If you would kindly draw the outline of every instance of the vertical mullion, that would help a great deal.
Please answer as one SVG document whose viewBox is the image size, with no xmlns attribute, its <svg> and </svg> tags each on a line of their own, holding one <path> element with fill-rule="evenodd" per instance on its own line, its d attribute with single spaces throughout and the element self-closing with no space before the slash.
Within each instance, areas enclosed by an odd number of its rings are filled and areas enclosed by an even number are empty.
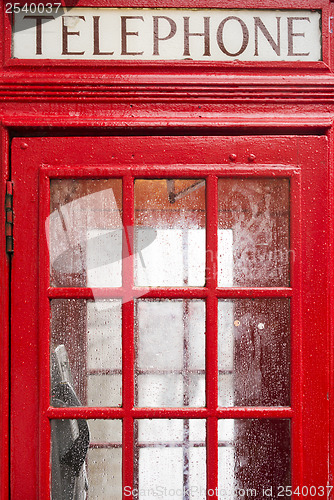
<svg viewBox="0 0 334 500">
<path fill-rule="evenodd" d="M 133 292 L 134 276 L 133 272 L 134 268 L 133 259 L 134 231 L 134 178 L 130 175 L 125 175 L 123 179 L 122 197 L 123 201 L 122 206 L 123 215 L 122 248 L 122 278 L 123 288 L 122 319 L 122 385 L 123 389 L 122 404 L 125 411 L 125 417 L 123 418 L 122 435 L 122 467 L 123 499 L 127 499 L 125 487 L 130 487 L 133 491 L 133 449 L 134 445 L 133 440 L 133 419 L 131 415 L 131 411 L 134 403 L 134 340 L 133 336 L 134 328 L 134 309 Z"/>
<path fill-rule="evenodd" d="M 182 310 L 183 316 L 183 363 L 182 370 L 183 392 L 183 407 L 189 407 L 190 401 L 189 386 L 190 388 L 189 363 L 189 325 L 188 321 L 189 315 L 189 299 L 183 299 L 183 306 Z M 189 500 L 189 489 L 190 459 L 189 453 L 190 451 L 190 434 L 189 436 L 190 428 L 190 422 L 188 418 L 183 418 L 183 472 L 184 470 L 183 478 L 184 500 Z"/>
<path fill-rule="evenodd" d="M 302 409 L 303 387 L 303 378 L 301 375 L 303 371 L 302 346 L 301 295 L 301 228 L 300 223 L 301 217 L 300 180 L 300 176 L 295 175 L 290 178 L 290 285 L 292 288 L 292 297 L 290 305 L 290 338 L 291 360 L 291 385 L 290 389 L 291 397 L 291 404 L 293 411 L 291 434 L 291 444 L 292 484 L 296 487 L 303 484 L 304 471 L 303 460 L 303 440 Z"/>
<path fill-rule="evenodd" d="M 189 299 L 182 299 L 182 307 L 183 341 L 183 362 L 182 371 L 183 393 L 183 406 L 188 407 L 190 403 L 189 392 L 190 381 L 189 372 L 189 322 Z M 190 458 L 189 434 L 190 426 L 189 419 L 183 419 L 183 476 L 184 500 L 189 500 L 189 492 Z M 183 259 L 183 286 L 188 286 L 189 278 L 189 265 L 188 256 L 189 246 L 188 229 L 183 228 L 183 243 L 182 247 Z"/>
<path fill-rule="evenodd" d="M 138 420 L 133 420 L 133 447 L 134 451 L 133 460 L 133 488 L 140 490 L 139 489 L 139 452 L 138 433 L 138 429 L 139 425 Z M 134 406 L 138 408 L 139 402 L 138 396 L 139 392 L 138 390 L 139 386 L 138 379 L 139 375 L 138 358 L 139 332 L 138 320 L 134 325 L 134 386 Z M 134 318 L 138 318 L 138 300 L 134 304 Z"/>
<path fill-rule="evenodd" d="M 40 476 L 39 481 L 41 498 L 45 496 L 50 489 L 50 481 L 51 473 L 50 469 L 51 433 L 51 427 L 49 419 L 46 414 L 47 410 L 50 405 L 50 350 L 49 346 L 50 342 L 50 302 L 48 296 L 48 290 L 50 279 L 50 265 L 49 256 L 47 248 L 47 239 L 40 234 L 39 255 L 39 260 L 40 264 L 39 269 L 39 328 L 38 336 L 39 348 L 39 434 L 41 455 L 39 472 Z M 39 229 L 40 233 L 49 227 L 45 223 L 50 215 L 50 178 L 41 173 L 40 182 Z"/>
<path fill-rule="evenodd" d="M 218 254 L 217 238 L 218 232 L 218 180 L 217 176 L 211 175 L 207 177 L 206 189 L 206 285 L 208 289 L 208 294 L 206 308 L 206 402 L 209 413 L 213 413 L 217 409 L 218 403 L 218 307 L 216 288 L 217 290 Z M 212 415 L 208 417 L 207 422 L 207 499 L 217 498 L 216 489 L 218 485 L 218 422 L 217 417 Z M 214 495 L 211 494 L 215 491 Z"/>
</svg>

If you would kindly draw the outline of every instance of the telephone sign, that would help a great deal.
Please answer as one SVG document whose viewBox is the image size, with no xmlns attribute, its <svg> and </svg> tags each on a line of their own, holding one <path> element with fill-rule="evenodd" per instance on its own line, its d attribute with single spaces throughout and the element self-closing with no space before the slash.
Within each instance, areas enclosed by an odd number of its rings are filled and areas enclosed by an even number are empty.
<svg viewBox="0 0 334 500">
<path fill-rule="evenodd" d="M 117 9 L 113 8 L 93 9 L 72 8 L 70 12 L 57 17 L 53 14 L 26 14 L 22 11 L 15 16 L 12 57 L 22 59 L 161 60 L 176 60 L 229 61 L 233 60 L 252 61 L 317 61 L 321 59 L 321 47 L 320 12 L 307 10 L 259 10 L 189 9 Z"/>
</svg>

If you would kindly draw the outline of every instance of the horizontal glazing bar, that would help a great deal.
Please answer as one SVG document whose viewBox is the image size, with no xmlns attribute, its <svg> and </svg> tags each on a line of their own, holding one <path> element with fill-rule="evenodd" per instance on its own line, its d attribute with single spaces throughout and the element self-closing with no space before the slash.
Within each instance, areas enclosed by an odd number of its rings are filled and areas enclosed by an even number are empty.
<svg viewBox="0 0 334 500">
<path fill-rule="evenodd" d="M 152 442 L 153 441 L 147 442 L 148 441 L 144 442 L 138 443 L 135 445 L 139 448 L 183 448 L 184 446 L 184 442 L 173 442 L 169 441 Z M 201 448 L 199 447 L 205 448 L 206 446 L 206 442 L 195 442 L 189 441 L 187 444 L 188 448 Z"/>
<path fill-rule="evenodd" d="M 97 299 L 120 298 L 124 297 L 125 301 L 137 298 L 205 298 L 208 294 L 207 288 L 156 288 L 152 289 L 148 288 L 140 288 L 136 287 L 132 288 L 132 291 L 125 290 L 124 288 L 79 288 L 72 287 L 74 288 L 48 288 L 48 298 L 64 298 Z"/>
<path fill-rule="evenodd" d="M 176 443 L 172 444 L 169 442 L 162 442 L 156 443 L 151 441 L 144 443 L 137 443 L 138 448 L 142 448 L 167 447 L 182 447 L 184 443 Z M 118 448 L 122 448 L 122 444 L 113 442 L 90 442 L 89 448 L 94 449 L 103 449 Z M 218 447 L 233 447 L 233 443 L 230 441 L 218 441 Z M 207 443 L 203 442 L 190 442 L 190 446 L 196 448 L 205 447 Z"/>
<path fill-rule="evenodd" d="M 117 298 L 121 299 L 124 293 L 124 289 L 120 287 L 121 288 L 108 288 L 68 287 L 55 288 L 49 287 L 47 292 L 50 299 L 64 299 L 68 298 L 87 299 L 96 299 L 113 298 Z"/>
<path fill-rule="evenodd" d="M 205 418 L 209 417 L 224 418 L 292 418 L 294 413 L 291 407 L 237 407 L 219 408 L 211 410 L 204 408 L 133 408 L 129 410 L 121 408 L 86 408 L 82 407 L 76 408 L 53 408 L 49 407 L 46 413 L 47 418 L 62 419 L 78 419 L 82 418 L 87 419 L 109 419 L 123 418 L 127 416 L 134 418 Z"/>
<path fill-rule="evenodd" d="M 49 287 L 47 296 L 51 299 L 60 298 L 72 298 L 93 300 L 96 299 L 121 298 L 123 297 L 129 301 L 129 292 L 124 290 L 124 288 L 84 288 L 80 287 L 66 288 L 55 288 Z M 145 288 L 133 287 L 131 294 L 131 298 L 143 298 L 147 299 L 154 298 L 188 298 L 192 299 L 201 298 L 205 298 L 211 293 L 206 287 L 200 288 Z M 219 298 L 242 298 L 265 297 L 269 298 L 274 297 L 292 297 L 293 289 L 289 287 L 280 287 L 270 288 L 266 287 L 260 288 L 244 288 L 237 287 L 233 288 L 217 288 L 213 295 Z"/>
<path fill-rule="evenodd" d="M 90 442 L 89 444 L 89 448 L 94 449 L 103 449 L 118 448 L 122 448 L 122 444 L 121 443 L 109 442 Z"/>
<path fill-rule="evenodd" d="M 201 375 L 205 375 L 205 370 L 197 369 L 178 370 L 174 369 L 167 370 L 167 369 L 160 369 L 137 369 L 136 372 L 139 375 L 150 375 L 155 374 L 159 375 L 166 374 L 173 374 L 173 375 L 177 374 L 181 375 L 186 373 L 188 374 Z M 119 375 L 123 372 L 119 369 L 97 368 L 95 369 L 88 369 L 87 372 L 88 375 Z M 221 375 L 233 374 L 233 370 L 225 370 L 219 369 L 218 372 Z"/>
<path fill-rule="evenodd" d="M 204 298 L 208 296 L 208 289 L 205 287 L 201 288 L 193 287 L 188 287 L 172 288 L 174 287 L 167 288 L 163 287 L 155 288 L 144 288 L 134 287 L 133 292 L 137 297 L 148 298 Z"/>
<path fill-rule="evenodd" d="M 131 165 L 131 171 L 134 178 L 187 178 L 190 174 L 192 178 L 202 178 L 213 173 L 219 172 L 218 177 L 237 177 L 241 176 L 246 177 L 262 176 L 279 177 L 288 177 L 299 173 L 299 169 L 295 166 L 259 164 L 254 165 L 244 164 L 235 164 L 231 165 L 221 164 L 200 164 L 192 165 L 178 164 L 158 166 L 156 165 Z M 114 165 L 111 170 L 110 165 L 92 166 L 85 168 L 66 165 L 58 167 L 47 166 L 42 169 L 45 174 L 51 178 L 78 178 L 82 179 L 97 178 L 118 178 L 127 174 L 129 170 L 128 166 L 120 166 Z M 222 173 L 222 166 L 224 170 Z"/>
<path fill-rule="evenodd" d="M 217 298 L 245 298 L 264 297 L 268 298 L 275 297 L 292 297 L 292 288 L 288 287 L 279 287 L 271 288 L 267 287 L 259 288 L 261 287 L 243 288 L 239 288 L 217 288 L 216 293 Z"/>
</svg>

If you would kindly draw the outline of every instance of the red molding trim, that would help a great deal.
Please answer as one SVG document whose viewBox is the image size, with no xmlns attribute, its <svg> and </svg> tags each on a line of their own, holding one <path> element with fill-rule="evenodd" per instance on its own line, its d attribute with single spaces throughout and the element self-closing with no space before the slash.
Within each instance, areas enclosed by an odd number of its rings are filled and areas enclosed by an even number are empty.
<svg viewBox="0 0 334 500">
<path fill-rule="evenodd" d="M 333 105 L 334 81 L 329 84 L 303 84 L 295 85 L 289 84 L 285 86 L 273 85 L 240 85 L 236 84 L 228 85 L 184 85 L 171 84 L 153 85 L 137 85 L 133 86 L 120 84 L 109 85 L 88 85 L 80 84 L 73 86 L 66 86 L 38 85 L 28 86 L 9 84 L 0 86 L 0 98 L 7 102 L 38 101 L 76 102 L 85 100 L 85 102 L 145 102 L 204 103 L 212 103 L 237 102 L 244 103 L 248 101 L 262 103 L 272 99 L 277 103 L 299 103 L 304 104 L 318 102 Z"/>
<path fill-rule="evenodd" d="M 180 117 L 174 116 L 157 116 L 143 117 L 119 116 L 100 118 L 83 116 L 77 117 L 45 114 L 37 116 L 25 115 L 4 115 L 3 124 L 9 128 L 28 128 L 47 127 L 50 132 L 50 127 L 73 128 L 97 128 L 101 129 L 112 128 L 141 128 L 146 129 L 154 127 L 161 127 L 167 130 L 173 128 L 196 128 L 209 130 L 215 128 L 245 130 L 256 128 L 271 129 L 286 129 L 291 128 L 303 130 L 314 129 L 327 129 L 333 126 L 334 110 L 332 114 L 327 113 L 316 115 L 309 114 L 305 115 L 267 114 L 248 115 L 242 114 L 235 116 L 220 114 L 206 114 L 201 117 L 185 116 Z"/>
</svg>

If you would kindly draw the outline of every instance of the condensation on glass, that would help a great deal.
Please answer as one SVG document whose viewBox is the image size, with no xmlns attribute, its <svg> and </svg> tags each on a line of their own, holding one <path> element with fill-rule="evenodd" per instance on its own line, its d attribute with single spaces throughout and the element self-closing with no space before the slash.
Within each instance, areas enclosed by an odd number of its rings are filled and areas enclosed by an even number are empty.
<svg viewBox="0 0 334 500">
<path fill-rule="evenodd" d="M 50 340 L 51 368 L 51 399 L 55 407 L 61 404 L 58 400 L 63 398 L 58 395 L 59 385 L 66 374 L 59 373 L 61 364 L 62 349 L 66 351 L 68 359 L 69 382 L 82 405 L 87 406 L 120 406 L 122 402 L 122 378 L 121 301 L 116 299 L 95 301 L 76 299 L 53 299 L 51 303 L 51 336 Z M 63 406 L 79 406 L 71 402 L 65 402 Z"/>
<path fill-rule="evenodd" d="M 135 309 L 136 313 L 135 334 L 136 357 L 135 362 L 135 385 L 136 405 L 146 407 L 205 406 L 205 301 L 197 300 L 141 300 L 136 301 Z"/>
<path fill-rule="evenodd" d="M 55 420 L 51 421 L 51 453 L 52 469 L 51 488 L 52 500 L 92 499 L 105 500 L 122 500 L 122 424 L 121 420 Z"/>
<path fill-rule="evenodd" d="M 218 300 L 218 358 L 219 380 L 219 406 L 288 406 L 290 402 L 290 306 L 289 299 L 279 298 L 271 299 L 248 299 Z"/>
<path fill-rule="evenodd" d="M 50 215 L 46 222 L 50 260 L 50 280 L 52 286 L 58 286 L 69 287 L 73 286 L 90 287 L 106 286 L 121 287 L 122 259 L 122 179 L 53 179 L 50 186 Z"/>
<path fill-rule="evenodd" d="M 223 287 L 235 286 L 260 287 L 289 286 L 289 263 L 290 259 L 289 244 L 289 179 L 256 179 L 222 178 L 218 180 L 218 286 Z"/>
<path fill-rule="evenodd" d="M 142 493 L 139 498 L 151 497 L 164 498 L 188 498 L 190 491 L 195 492 L 195 498 L 199 500 L 206 500 L 206 428 L 204 419 L 168 419 L 145 419 L 135 421 L 134 436 L 134 488 Z"/>
<path fill-rule="evenodd" d="M 127 389 L 134 385 L 134 405 L 143 418 L 134 419 L 134 487 L 141 491 L 194 491 L 197 500 L 206 499 L 206 419 L 188 418 L 148 418 L 149 408 L 204 408 L 207 400 L 206 386 L 218 391 L 219 407 L 289 406 L 290 402 L 290 301 L 286 298 L 226 299 L 220 289 L 217 303 L 217 324 L 206 325 L 206 273 L 214 260 L 206 247 L 207 224 L 217 223 L 218 267 L 217 287 L 284 287 L 290 285 L 289 200 L 289 181 L 283 178 L 218 178 L 218 221 L 208 220 L 206 212 L 206 185 L 204 179 L 134 179 L 134 227 L 123 227 L 123 211 L 128 214 L 129 197 L 122 190 L 122 179 L 72 179 L 52 180 L 50 214 L 46 225 L 50 256 L 50 284 L 54 287 L 91 287 L 94 300 L 67 298 L 52 299 L 50 316 L 51 406 L 122 407 L 122 327 L 128 318 L 122 316 L 122 304 L 133 300 L 134 324 L 134 379 L 127 382 Z M 218 419 L 219 499 L 229 500 L 242 498 L 241 489 L 254 488 L 261 499 L 260 488 L 290 484 L 290 423 L 287 419 Z M 82 463 L 86 476 L 81 477 L 81 486 L 88 484 L 88 498 L 117 500 L 122 498 L 122 421 L 117 419 L 103 420 L 56 420 L 51 420 L 52 438 L 52 490 L 60 479 L 56 454 L 63 445 L 67 466 L 78 468 L 68 445 L 82 433 L 88 450 Z M 213 387 L 216 381 L 206 380 L 207 326 L 212 346 L 218 340 L 218 387 Z M 99 299 L 95 292 L 99 288 L 110 288 L 111 299 Z M 175 288 L 172 299 L 164 297 L 162 287 Z M 65 494 L 55 495 L 53 500 L 66 500 Z M 181 288 L 202 287 L 202 290 L 181 290 Z M 150 298 L 145 298 L 147 287 L 151 287 Z"/>
<path fill-rule="evenodd" d="M 205 286 L 205 219 L 205 181 L 196 179 L 152 179 L 136 179 L 135 187 L 135 284 L 139 286 Z M 145 245 L 146 240 L 154 239 L 150 245 Z"/>
<path fill-rule="evenodd" d="M 219 500 L 240 500 L 240 498 L 276 498 L 279 488 L 291 485 L 290 434 L 290 421 L 285 419 L 227 419 L 218 421 L 218 480 Z"/>
</svg>

